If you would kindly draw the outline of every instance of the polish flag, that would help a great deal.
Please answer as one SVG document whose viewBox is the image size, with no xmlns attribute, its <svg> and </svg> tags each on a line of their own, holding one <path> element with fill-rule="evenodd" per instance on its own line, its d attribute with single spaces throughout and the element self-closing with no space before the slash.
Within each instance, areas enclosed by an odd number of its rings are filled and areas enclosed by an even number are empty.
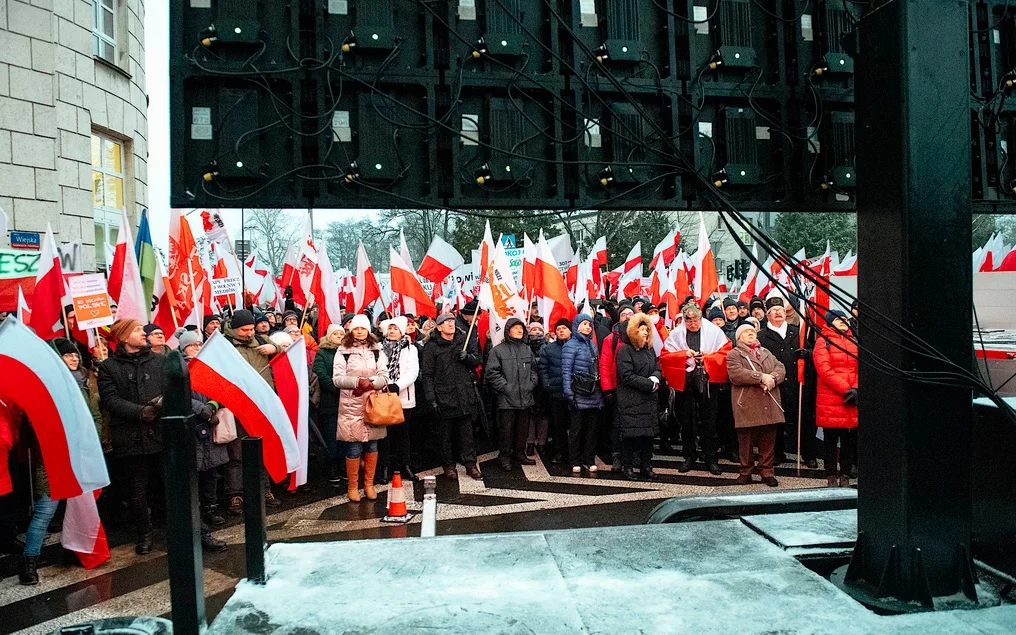
<svg viewBox="0 0 1016 635">
<path fill-rule="evenodd" d="M 617 285 L 617 292 L 616 296 L 619 300 L 625 297 L 633 297 L 637 295 L 641 292 L 642 275 L 643 271 L 641 257 L 641 242 L 639 241 L 633 246 L 626 259 L 622 268 L 623 273 Z"/>
<path fill-rule="evenodd" d="M 305 303 L 297 303 L 306 308 L 320 301 L 314 298 L 311 288 L 318 265 L 319 253 L 313 239 L 311 217 L 308 215 L 305 225 L 303 242 L 301 243 L 297 266 L 299 284 L 304 293 Z"/>
<path fill-rule="evenodd" d="M 537 259 L 538 245 L 524 233 L 523 256 L 520 291 L 523 297 L 531 298 L 535 296 L 537 285 Z"/>
<path fill-rule="evenodd" d="M 506 321 L 513 316 L 526 323 L 529 308 L 525 300 L 518 294 L 510 266 L 502 244 L 499 240 L 491 252 L 492 256 L 489 265 L 489 275 L 482 281 L 479 297 L 479 306 L 485 310 L 483 314 L 488 323 L 484 326 L 478 322 L 478 335 L 481 346 L 485 346 L 486 336 L 484 330 L 489 329 L 492 345 L 496 346 L 504 340 Z"/>
<path fill-rule="evenodd" d="M 347 269 L 342 269 L 337 275 L 341 277 L 342 281 L 340 292 L 340 303 L 344 311 L 351 312 L 355 303 L 355 296 L 354 292 L 356 283 L 355 277 Z"/>
<path fill-rule="evenodd" d="M 665 303 L 666 307 L 664 323 L 669 328 L 673 328 L 676 317 L 680 312 L 680 300 L 677 288 L 677 277 L 683 273 L 683 269 L 679 267 L 671 267 L 667 274 L 667 281 L 663 288 L 661 299 L 661 303 Z"/>
<path fill-rule="evenodd" d="M 148 303 L 146 299 L 134 247 L 134 242 L 126 212 L 122 212 L 118 237 L 108 277 L 108 292 L 110 297 L 117 306 L 117 319 L 135 319 L 143 323 L 148 323 Z"/>
<path fill-rule="evenodd" d="M 481 283 L 487 278 L 488 271 L 495 249 L 495 244 L 492 237 L 489 220 L 486 220 L 484 235 L 479 247 L 480 255 L 480 264 L 479 279 Z"/>
<path fill-rule="evenodd" d="M 750 266 L 746 277 L 744 286 L 738 298 L 740 301 L 749 302 L 755 296 L 758 274 L 758 270 L 755 263 L 758 259 L 758 252 L 757 243 L 752 246 L 752 257 Z"/>
<path fill-rule="evenodd" d="M 32 310 L 33 314 L 33 328 L 39 337 L 47 341 L 63 335 L 63 298 L 65 293 L 64 282 L 60 260 L 51 227 L 47 223 L 47 230 L 42 247 L 36 279 Z"/>
<path fill-rule="evenodd" d="M 105 487 L 110 483 L 95 423 L 81 391 L 66 365 L 54 349 L 15 319 L 9 318 L 0 324 L 0 376 L 18 380 L 0 382 L 0 399 L 23 410 L 32 424 L 38 439 L 50 486 L 50 497 L 55 500 L 67 499 Z"/>
<path fill-rule="evenodd" d="M 556 264 L 556 260 L 541 230 L 537 251 L 535 297 L 539 299 L 541 311 L 544 319 L 544 328 L 548 331 L 560 318 L 573 319 L 576 314 L 575 306 L 570 298 L 565 280 Z"/>
<path fill-rule="evenodd" d="M 400 230 L 400 249 L 399 254 L 403 261 L 410 269 L 415 271 L 411 256 L 405 236 L 404 231 L 401 227 Z"/>
<path fill-rule="evenodd" d="M 704 307 L 710 296 L 719 289 L 719 281 L 715 266 L 715 262 L 708 236 L 703 214 L 700 211 L 700 219 L 698 241 L 698 245 L 695 280 L 695 297 L 700 307 Z"/>
<path fill-rule="evenodd" d="M 267 280 L 270 276 L 269 270 L 258 263 L 257 254 L 253 254 L 244 262 L 243 271 L 243 280 L 244 286 L 255 298 L 259 297 L 264 286 Z"/>
<path fill-rule="evenodd" d="M 165 273 L 161 257 L 156 254 L 156 272 L 153 291 L 152 306 L 152 322 L 162 328 L 165 333 L 175 332 L 179 325 L 178 319 L 174 311 L 172 294 L 168 292 L 171 283 Z"/>
<path fill-rule="evenodd" d="M 65 549 L 75 552 L 85 569 L 91 570 L 108 561 L 111 557 L 105 531 L 98 513 L 96 502 L 102 490 L 98 489 L 91 492 L 85 492 L 66 501 L 65 515 L 62 527 L 61 544 Z"/>
<path fill-rule="evenodd" d="M 623 269 L 623 273 L 627 274 L 634 270 L 639 270 L 637 275 L 641 277 L 642 271 L 641 247 L 641 243 L 639 240 L 632 248 L 624 262 Z"/>
<path fill-rule="evenodd" d="M 301 252 L 300 244 L 294 243 L 289 246 L 283 265 L 283 270 L 281 276 L 280 290 L 284 293 L 287 286 L 292 289 L 292 298 L 294 303 L 300 306 L 306 306 L 307 302 L 307 296 L 301 282 L 301 278 L 299 274 L 299 267 Z"/>
<path fill-rule="evenodd" d="M 579 269 L 582 263 L 581 253 L 581 249 L 577 249 L 574 253 L 566 273 L 565 279 L 568 290 L 574 295 L 576 293 L 579 273 Z"/>
<path fill-rule="evenodd" d="M 241 273 L 236 270 L 236 262 L 231 254 L 218 242 L 212 242 L 212 250 L 215 263 L 212 269 L 212 279 L 242 278 Z M 215 301 L 221 305 L 229 305 L 235 308 L 241 308 L 244 306 L 240 295 L 236 293 L 230 293 L 225 295 L 215 296 Z"/>
<path fill-rule="evenodd" d="M 353 291 L 354 300 L 353 307 L 353 313 L 360 313 L 382 297 L 380 287 L 361 241 L 358 246 L 357 257 L 357 263 L 356 284 Z"/>
<path fill-rule="evenodd" d="M 436 305 L 430 298 L 412 270 L 410 265 L 404 261 L 400 254 L 390 247 L 390 281 L 392 293 L 401 296 L 403 313 L 410 313 L 416 316 L 425 315 L 433 318 L 437 317 Z"/>
<path fill-rule="evenodd" d="M 666 287 L 670 282 L 666 264 L 662 258 L 656 258 L 655 263 L 651 277 L 649 292 L 650 301 L 654 305 L 660 304 Z"/>
<path fill-rule="evenodd" d="M 669 266 L 675 259 L 680 241 L 680 230 L 675 228 L 655 247 L 653 257 L 649 267 L 655 268 L 658 261 L 662 260 L 665 266 Z"/>
<path fill-rule="evenodd" d="M 318 329 L 318 340 L 323 341 L 327 334 L 328 327 L 332 324 L 337 324 L 341 320 L 342 312 L 340 303 L 341 283 L 333 269 L 326 248 L 321 248 L 319 254 L 317 272 L 312 282 L 311 291 L 319 306 Z"/>
<path fill-rule="evenodd" d="M 231 411 L 251 436 L 261 436 L 264 440 L 264 464 L 274 482 L 281 482 L 289 473 L 297 471 L 302 465 L 301 453 L 291 420 L 281 400 L 259 373 L 271 372 L 269 368 L 256 369 L 246 362 L 220 332 L 215 332 L 204 344 L 197 355 L 188 363 L 192 390 L 205 395 Z M 299 361 L 306 366 L 306 356 L 302 355 Z"/>
<path fill-rule="evenodd" d="M 29 326 L 31 319 L 31 310 L 25 298 L 23 288 L 19 285 L 18 291 L 17 310 L 17 318 L 24 326 Z"/>
<path fill-rule="evenodd" d="M 440 284 L 445 279 L 454 271 L 464 265 L 464 259 L 453 247 L 439 236 L 435 236 L 419 268 L 418 275 L 436 284 Z"/>
<path fill-rule="evenodd" d="M 608 255 L 606 242 L 606 238 L 602 236 L 594 243 L 589 255 L 592 263 L 592 272 L 591 279 L 599 291 L 597 295 L 602 295 L 603 291 L 602 285 L 601 270 L 607 266 L 608 260 Z"/>
<path fill-rule="evenodd" d="M 995 271 L 1004 271 L 1009 272 L 1016 271 L 1016 248 L 1013 248 L 1006 254 Z"/>
<path fill-rule="evenodd" d="M 301 464 L 299 468 L 290 474 L 288 489 L 292 491 L 307 483 L 307 471 L 309 451 L 309 377 L 305 342 L 304 338 L 297 338 L 283 353 L 275 356 L 270 363 L 275 382 L 276 392 L 286 412 L 297 442 Z"/>
<path fill-rule="evenodd" d="M 618 292 L 620 280 L 623 274 L 623 265 L 602 275 L 602 280 L 605 287 L 609 286 L 609 290 L 616 296 Z M 595 264 L 594 266 L 594 272 L 596 269 Z"/>
<path fill-rule="evenodd" d="M 850 251 L 847 255 L 830 273 L 834 276 L 855 276 L 858 274 L 857 265 L 857 256 L 852 254 Z"/>
</svg>

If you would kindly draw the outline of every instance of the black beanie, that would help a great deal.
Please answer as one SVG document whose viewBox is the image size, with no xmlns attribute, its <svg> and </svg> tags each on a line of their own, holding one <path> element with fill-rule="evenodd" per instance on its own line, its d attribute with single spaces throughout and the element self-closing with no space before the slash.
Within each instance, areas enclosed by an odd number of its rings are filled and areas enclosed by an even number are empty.
<svg viewBox="0 0 1016 635">
<path fill-rule="evenodd" d="M 765 305 L 766 310 L 767 310 L 775 306 L 783 307 L 784 303 L 783 298 L 778 296 L 774 296 L 767 299 Z"/>
<path fill-rule="evenodd" d="M 230 321 L 230 328 L 235 330 L 245 326 L 253 326 L 255 323 L 254 315 L 248 310 L 243 309 L 235 311 Z"/>
<path fill-rule="evenodd" d="M 731 307 L 737 307 L 737 301 L 732 298 L 728 297 L 723 299 L 723 303 L 722 305 L 724 309 Z"/>
<path fill-rule="evenodd" d="M 558 327 L 563 326 L 567 327 L 570 331 L 572 328 L 572 321 L 562 317 L 555 322 L 554 327 L 555 332 Z"/>
<path fill-rule="evenodd" d="M 765 305 L 763 300 L 760 297 L 756 296 L 751 299 L 749 306 L 751 310 L 758 308 L 765 309 Z"/>
<path fill-rule="evenodd" d="M 739 300 L 736 304 L 739 309 L 743 307 L 743 308 L 747 308 L 748 307 L 748 303 L 742 300 Z"/>
<path fill-rule="evenodd" d="M 72 341 L 65 338 L 59 338 L 54 341 L 55 347 L 57 351 L 61 356 L 74 353 L 75 354 L 79 354 L 77 347 Z"/>
<path fill-rule="evenodd" d="M 723 312 L 719 307 L 714 307 L 709 310 L 708 315 L 708 320 L 719 319 L 725 319 Z"/>
<path fill-rule="evenodd" d="M 147 337 L 156 331 L 162 331 L 162 328 L 155 324 L 149 324 L 144 326 L 144 331 Z"/>
<path fill-rule="evenodd" d="M 355 313 L 346 313 L 342 316 L 340 324 L 345 328 L 348 323 L 355 317 Z"/>
<path fill-rule="evenodd" d="M 206 330 L 211 321 L 218 321 L 221 323 L 222 320 L 220 315 L 216 314 L 212 314 L 205 317 L 203 321 L 203 328 Z"/>
</svg>

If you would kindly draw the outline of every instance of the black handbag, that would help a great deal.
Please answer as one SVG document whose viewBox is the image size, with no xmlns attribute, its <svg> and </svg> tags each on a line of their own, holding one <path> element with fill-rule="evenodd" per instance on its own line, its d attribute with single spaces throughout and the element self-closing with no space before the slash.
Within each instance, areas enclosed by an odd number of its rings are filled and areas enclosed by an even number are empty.
<svg viewBox="0 0 1016 635">
<path fill-rule="evenodd" d="M 575 372 L 572 377 L 572 389 L 573 393 L 583 396 L 589 396 L 595 393 L 599 386 L 600 379 L 598 374 L 593 374 L 581 372 Z"/>
<path fill-rule="evenodd" d="M 691 391 L 697 394 L 708 394 L 709 388 L 709 378 L 703 365 L 700 362 L 690 374 L 688 378 L 688 382 L 690 385 Z"/>
</svg>

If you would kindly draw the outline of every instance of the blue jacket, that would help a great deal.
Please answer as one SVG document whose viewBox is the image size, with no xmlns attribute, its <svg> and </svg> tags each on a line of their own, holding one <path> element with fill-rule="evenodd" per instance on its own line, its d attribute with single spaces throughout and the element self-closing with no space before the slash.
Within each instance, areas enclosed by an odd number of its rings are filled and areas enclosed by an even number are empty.
<svg viewBox="0 0 1016 635">
<path fill-rule="evenodd" d="M 572 388 L 573 374 L 578 373 L 587 373 L 598 377 L 599 370 L 598 357 L 595 344 L 590 338 L 579 333 L 578 326 L 581 321 L 590 319 L 587 315 L 579 314 L 573 322 L 573 330 L 571 339 L 562 347 L 562 388 L 565 398 L 574 403 L 578 410 L 598 409 L 603 407 L 602 393 L 597 380 L 595 392 L 591 395 L 578 395 L 573 393 Z"/>
<path fill-rule="evenodd" d="M 562 354 L 566 341 L 555 340 L 546 344 L 541 348 L 538 363 L 538 369 L 540 384 L 553 399 L 564 399 L 562 375 Z"/>
</svg>

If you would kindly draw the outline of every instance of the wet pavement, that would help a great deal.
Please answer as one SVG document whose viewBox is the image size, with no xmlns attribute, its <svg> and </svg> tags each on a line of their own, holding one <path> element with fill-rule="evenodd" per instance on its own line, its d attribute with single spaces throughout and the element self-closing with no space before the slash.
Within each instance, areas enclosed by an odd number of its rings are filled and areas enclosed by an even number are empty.
<svg viewBox="0 0 1016 635">
<path fill-rule="evenodd" d="M 678 457 L 660 453 L 653 459 L 660 480 L 627 482 L 604 465 L 596 476 L 573 475 L 565 466 L 524 466 L 507 473 L 500 470 L 493 454 L 481 456 L 484 480 L 477 482 L 461 474 L 457 483 L 438 477 L 438 535 L 528 531 L 644 524 L 651 510 L 667 497 L 770 490 L 763 485 L 735 486 L 736 466 L 722 461 L 724 474 L 718 477 L 699 470 L 680 475 L 676 470 Z M 108 528 L 113 559 L 93 571 L 85 571 L 55 543 L 45 549 L 38 587 L 24 587 L 17 584 L 15 556 L 0 556 L 0 633 L 46 633 L 61 627 L 98 618 L 141 614 L 168 616 L 169 601 L 165 538 L 159 534 L 152 555 L 135 556 L 128 527 Z M 420 515 L 404 526 L 379 522 L 386 512 L 387 487 L 379 487 L 379 501 L 350 504 L 343 491 L 321 486 L 311 491 L 279 496 L 283 507 L 268 512 L 268 542 L 336 541 L 420 536 Z M 236 517 L 214 534 L 229 544 L 225 552 L 204 556 L 207 614 L 211 620 L 233 594 L 235 585 L 245 575 L 242 526 Z M 791 464 L 777 469 L 782 489 L 816 487 L 825 483 L 821 471 L 804 469 L 800 478 Z M 410 511 L 422 509 L 422 484 L 405 483 Z"/>
</svg>

